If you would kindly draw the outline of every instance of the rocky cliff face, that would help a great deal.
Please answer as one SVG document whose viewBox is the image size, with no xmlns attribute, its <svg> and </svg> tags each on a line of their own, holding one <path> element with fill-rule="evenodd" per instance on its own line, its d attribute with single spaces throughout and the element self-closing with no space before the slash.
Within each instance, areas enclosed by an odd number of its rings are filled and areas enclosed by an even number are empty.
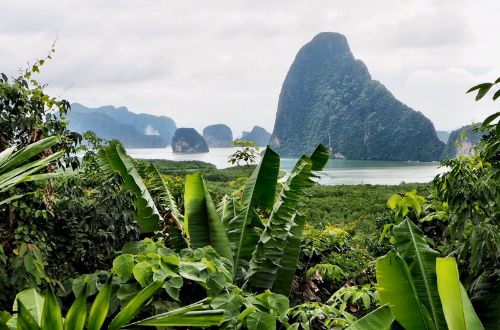
<svg viewBox="0 0 500 330">
<path fill-rule="evenodd" d="M 472 147 L 479 142 L 483 135 L 483 132 L 477 132 L 473 130 L 474 125 L 468 125 L 460 128 L 451 132 L 446 147 L 443 152 L 442 158 L 452 158 L 456 157 L 460 155 L 466 155 L 470 156 L 475 155 L 476 150 Z"/>
<path fill-rule="evenodd" d="M 200 153 L 209 152 L 207 144 L 202 136 L 193 128 L 180 128 L 176 130 L 174 135 L 172 139 L 172 149 L 174 153 Z"/>
<path fill-rule="evenodd" d="M 222 147 L 230 147 L 233 140 L 233 135 L 231 129 L 227 125 L 221 124 L 217 124 L 213 125 L 209 125 L 203 129 L 203 137 L 210 148 L 213 147 L 219 148 Z"/>
<path fill-rule="evenodd" d="M 272 135 L 263 128 L 259 126 L 254 126 L 251 131 L 243 131 L 242 138 L 237 140 L 240 141 L 250 141 L 254 142 L 257 146 L 262 147 L 268 146 L 271 136 Z"/>
<path fill-rule="evenodd" d="M 280 94 L 275 124 L 270 144 L 282 155 L 296 156 L 313 150 L 317 144 L 322 143 L 331 147 L 333 155 L 350 159 L 371 159 L 432 161 L 440 158 L 444 145 L 438 138 L 432 122 L 421 113 L 414 110 L 399 101 L 379 82 L 372 79 L 364 63 L 355 59 L 350 50 L 346 38 L 339 33 L 320 33 L 299 51 L 286 77 Z"/>
</svg>

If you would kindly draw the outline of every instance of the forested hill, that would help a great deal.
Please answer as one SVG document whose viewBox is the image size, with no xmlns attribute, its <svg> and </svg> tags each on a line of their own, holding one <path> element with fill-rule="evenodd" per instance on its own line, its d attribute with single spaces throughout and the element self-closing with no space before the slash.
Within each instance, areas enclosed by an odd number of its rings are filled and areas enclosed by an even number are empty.
<svg viewBox="0 0 500 330">
<path fill-rule="evenodd" d="M 176 124 L 171 118 L 164 116 L 158 116 L 147 114 L 138 114 L 131 112 L 125 107 L 104 106 L 97 108 L 90 108 L 74 102 L 71 106 L 71 110 L 67 116 L 70 121 L 70 129 L 80 133 L 89 130 L 93 131 L 100 137 L 108 140 L 113 139 L 118 139 L 127 147 L 145 148 L 164 147 L 171 143 L 172 138 L 176 128 Z"/>
<path fill-rule="evenodd" d="M 475 144 L 479 142 L 484 134 L 483 132 L 479 132 L 474 130 L 474 125 L 467 125 L 455 130 L 450 134 L 446 147 L 443 152 L 442 158 L 453 158 L 463 154 L 466 155 L 473 155 L 475 152 L 473 148 Z"/>
<path fill-rule="evenodd" d="M 430 161 L 439 160 L 445 145 L 438 138 L 432 122 L 421 113 L 412 109 L 396 99 L 384 85 L 372 79 L 364 62 L 355 59 L 349 48 L 346 38 L 342 34 L 328 32 L 319 34 L 299 51 L 284 81 L 280 95 L 271 145 L 282 155 L 296 156 L 311 150 L 320 142 L 331 147 L 334 156 L 356 159 L 408 160 Z"/>
</svg>

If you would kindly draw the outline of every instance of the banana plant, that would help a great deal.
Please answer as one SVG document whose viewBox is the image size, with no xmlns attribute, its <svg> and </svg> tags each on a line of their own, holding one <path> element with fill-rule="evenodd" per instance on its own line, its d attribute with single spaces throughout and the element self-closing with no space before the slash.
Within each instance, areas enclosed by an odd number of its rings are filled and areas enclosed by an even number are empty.
<svg viewBox="0 0 500 330">
<path fill-rule="evenodd" d="M 126 154 L 126 152 L 122 145 L 118 143 L 113 143 L 110 145 L 100 150 L 98 156 L 98 161 L 101 168 L 105 173 L 116 173 L 120 175 L 123 180 L 122 188 L 133 193 L 135 198 L 136 214 L 136 219 L 139 226 L 144 233 L 153 232 L 161 229 L 160 224 L 162 217 L 142 178 L 135 167 L 132 158 Z"/>
<path fill-rule="evenodd" d="M 305 188 L 311 185 L 315 176 L 314 172 L 322 170 L 329 158 L 329 150 L 320 144 L 310 156 L 302 156 L 277 194 L 276 195 L 279 170 L 279 157 L 269 146 L 264 152 L 261 161 L 246 183 L 240 200 L 225 197 L 220 216 L 217 212 L 201 174 L 195 173 L 186 176 L 185 191 L 185 210 L 183 228 L 188 237 L 188 244 L 194 247 L 212 246 L 220 255 L 233 263 L 233 273 L 238 283 L 251 290 L 275 289 L 278 293 L 288 294 L 298 259 L 304 224 L 304 219 L 296 210 Z M 161 217 L 158 209 L 137 170 L 121 145 L 113 144 L 101 152 L 101 166 L 104 170 L 118 173 L 124 180 L 124 188 L 133 192 L 136 198 L 137 215 L 138 223 L 144 231 L 159 230 Z M 261 219 L 259 211 L 271 211 L 270 219 Z M 177 213 L 177 217 L 182 218 L 170 198 L 172 213 Z M 169 191 L 166 185 L 163 190 Z"/>
<path fill-rule="evenodd" d="M 14 146 L 6 149 L 0 152 L 0 194 L 23 182 L 42 180 L 62 174 L 60 172 L 52 173 L 34 174 L 44 168 L 52 162 L 63 156 L 64 151 L 56 152 L 48 156 L 33 161 L 32 158 L 60 142 L 60 138 L 56 136 L 52 136 L 41 140 L 21 148 Z M 0 205 L 5 204 L 23 196 L 21 195 L 15 195 L 4 199 L 0 199 Z"/>
<path fill-rule="evenodd" d="M 170 327 L 174 326 L 193 327 L 204 327 L 220 325 L 224 318 L 224 309 L 212 309 L 209 304 L 208 299 L 164 313 L 131 323 L 130 322 L 138 313 L 142 307 L 164 283 L 163 281 L 155 281 L 141 291 L 133 298 L 111 319 L 108 315 L 111 297 L 111 281 L 108 281 L 99 292 L 90 307 L 90 311 L 87 311 L 87 296 L 85 290 L 79 294 L 63 319 L 60 307 L 53 292 L 49 290 L 45 295 L 41 295 L 34 289 L 26 290 L 18 294 L 14 307 L 15 314 L 7 321 L 5 326 L 9 329 L 52 330 L 81 330 L 85 329 L 96 330 L 105 328 L 110 330 L 114 330 L 136 326 Z"/>
<path fill-rule="evenodd" d="M 484 329 L 472 306 L 470 301 L 458 278 L 458 269 L 454 258 L 439 258 L 438 253 L 430 248 L 426 242 L 423 232 L 407 218 L 398 225 L 394 227 L 395 249 L 377 261 L 376 266 L 376 275 L 380 301 L 384 306 L 369 314 L 352 325 L 349 329 L 374 329 L 370 326 L 375 322 L 382 325 L 378 329 L 389 329 L 395 321 L 406 330 L 421 329 L 435 330 L 440 329 L 463 330 Z M 388 315 L 386 306 L 389 306 L 394 322 Z"/>
</svg>

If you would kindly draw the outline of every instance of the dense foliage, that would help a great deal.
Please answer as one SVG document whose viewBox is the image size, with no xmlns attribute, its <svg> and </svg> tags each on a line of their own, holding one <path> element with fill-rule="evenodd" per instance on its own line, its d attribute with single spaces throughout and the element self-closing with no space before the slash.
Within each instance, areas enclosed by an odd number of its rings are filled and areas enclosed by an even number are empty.
<svg viewBox="0 0 500 330">
<path fill-rule="evenodd" d="M 366 66 L 360 61 L 354 58 L 344 36 L 334 33 L 320 33 L 299 51 L 285 79 L 280 96 L 271 144 L 282 155 L 296 156 L 313 147 L 318 143 L 322 143 L 330 147 L 336 157 L 344 157 L 350 159 L 363 159 L 435 161 L 440 159 L 444 145 L 438 138 L 432 122 L 421 113 L 413 110 L 396 99 L 380 82 L 372 80 Z"/>
<path fill-rule="evenodd" d="M 38 103 L 44 87 L 36 83 L 17 83 L 31 76 L 28 72 L 9 83 L 3 76 L 3 90 L 22 90 L 22 95 L 6 93 L 2 100 L 22 98 L 23 109 L 37 108 L 38 114 L 28 128 L 22 125 L 27 115 L 8 102 L 2 105 L 2 115 L 13 122 L 8 141 L 0 152 L 0 213 L 1 217 L 0 286 L 0 329 L 63 329 L 216 327 L 227 329 L 399 329 L 494 329 L 499 326 L 499 233 L 500 131 L 497 112 L 486 119 L 480 128 L 486 133 L 477 146 L 475 156 L 443 161 L 450 169 L 427 185 L 321 187 L 312 181 L 330 157 L 327 147 L 320 145 L 310 154 L 301 157 L 291 172 L 282 177 L 279 156 L 269 147 L 265 149 L 257 166 L 242 165 L 222 171 L 202 162 L 134 161 L 118 141 L 104 142 L 91 133 L 84 133 L 85 143 L 76 149 L 79 136 L 68 131 L 63 110 L 55 117 L 49 116 L 54 110 L 50 105 L 67 103 L 43 96 L 44 105 Z M 499 82 L 482 84 L 472 89 L 481 98 Z M 77 149 L 85 156 L 79 161 L 71 162 Z M 500 91 L 494 91 L 494 100 L 500 96 Z"/>
<path fill-rule="evenodd" d="M 476 151 L 474 147 L 481 139 L 484 134 L 482 133 L 477 125 L 467 125 L 451 132 L 446 146 L 443 152 L 442 158 L 455 158 L 461 154 L 470 155 L 474 154 Z"/>
</svg>

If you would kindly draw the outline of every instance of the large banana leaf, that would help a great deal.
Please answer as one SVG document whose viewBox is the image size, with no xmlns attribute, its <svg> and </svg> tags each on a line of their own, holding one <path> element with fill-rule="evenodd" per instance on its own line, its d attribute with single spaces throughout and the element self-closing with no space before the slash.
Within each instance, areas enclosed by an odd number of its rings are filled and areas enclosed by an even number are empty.
<svg viewBox="0 0 500 330">
<path fill-rule="evenodd" d="M 271 289 L 278 275 L 288 240 L 293 236 L 292 229 L 296 225 L 294 221 L 298 204 L 302 197 L 305 189 L 310 186 L 312 182 L 311 178 L 315 176 L 312 171 L 322 169 L 328 160 L 329 154 L 328 149 L 322 145 L 319 145 L 310 157 L 302 156 L 294 167 L 282 189 L 280 194 L 280 198 L 275 204 L 269 220 L 266 225 L 260 237 L 249 264 L 245 285 L 255 289 Z M 291 260 L 286 261 L 288 269 L 295 258 L 295 254 L 289 254 L 284 257 Z M 292 248 L 300 249 L 300 240 L 294 242 L 299 245 Z M 280 290 L 284 290 L 283 284 L 280 284 Z M 288 250 L 292 249 L 291 245 Z"/>
<path fill-rule="evenodd" d="M 137 170 L 133 164 L 132 158 L 127 155 L 123 147 L 119 144 L 115 143 L 101 150 L 99 156 L 99 162 L 102 169 L 106 172 L 114 172 L 119 174 L 123 180 L 123 188 L 132 192 L 135 197 L 135 205 L 137 210 L 136 215 L 136 219 L 141 230 L 145 232 L 152 232 L 160 229 L 160 223 L 161 217 L 157 208 L 150 194 Z"/>
<path fill-rule="evenodd" d="M 290 292 L 291 287 L 294 277 L 300 253 L 300 247 L 303 235 L 305 221 L 305 217 L 296 212 L 291 231 L 291 236 L 287 241 L 284 250 L 284 257 L 281 261 L 276 280 L 273 287 L 273 292 L 288 296 Z"/>
<path fill-rule="evenodd" d="M 394 317 L 406 330 L 414 330 L 435 329 L 434 323 L 424 305 L 420 302 L 408 268 L 405 262 L 396 252 L 391 252 L 378 260 L 376 266 L 376 275 L 381 304 L 390 304 Z"/>
<path fill-rule="evenodd" d="M 436 329 L 446 329 L 446 324 L 437 290 L 436 267 L 436 259 L 439 255 L 439 253 L 430 248 L 425 239 L 423 232 L 409 219 L 405 219 L 399 224 L 393 228 L 393 233 L 396 240 L 396 247 L 399 254 L 405 261 L 408 266 L 411 276 L 414 285 L 420 302 L 427 308 L 433 319 Z"/>
<path fill-rule="evenodd" d="M 156 315 L 134 323 L 128 325 L 127 327 L 132 326 L 144 326 L 167 327 L 200 327 L 219 326 L 224 320 L 224 309 L 218 309 L 212 310 L 208 304 L 205 304 L 206 299 L 202 300 L 202 301 L 167 312 L 162 314 Z"/>
<path fill-rule="evenodd" d="M 64 323 L 64 330 L 84 330 L 87 314 L 87 310 L 86 306 L 87 296 L 85 291 L 78 296 L 68 311 Z"/>
<path fill-rule="evenodd" d="M 45 302 L 43 308 L 42 316 L 41 321 L 41 329 L 63 330 L 63 320 L 60 307 L 52 290 L 49 290 L 45 297 Z"/>
<path fill-rule="evenodd" d="M 3 192 L 22 182 L 41 180 L 60 175 L 62 173 L 48 173 L 33 175 L 35 173 L 46 167 L 50 163 L 63 156 L 64 151 L 56 152 L 49 156 L 32 161 L 30 161 L 33 157 L 48 149 L 61 141 L 58 137 L 54 136 L 43 139 L 22 148 L 18 149 L 14 146 L 5 150 L 0 153 L 0 192 Z M 0 205 L 16 199 L 11 197 L 4 200 L 0 200 Z M 22 195 L 18 195 L 17 198 L 22 197 Z"/>
<path fill-rule="evenodd" d="M 185 211 L 184 226 L 193 247 L 202 247 L 210 245 L 222 256 L 233 262 L 231 249 L 229 241 L 223 224 L 218 214 L 215 206 L 206 187 L 203 179 L 200 173 L 193 173 L 186 176 L 184 201 L 185 207 Z"/>
<path fill-rule="evenodd" d="M 157 168 L 154 164 L 149 164 L 146 168 L 148 181 L 150 188 L 157 192 L 161 199 L 161 203 L 164 204 L 164 209 L 170 210 L 175 216 L 179 220 L 181 220 L 183 216 L 178 209 L 173 196 L 167 184 L 163 179 Z"/>
<path fill-rule="evenodd" d="M 460 282 L 457 265 L 454 258 L 437 258 L 436 267 L 438 289 L 447 325 L 450 330 L 479 330 L 484 328 L 476 314 L 464 288 Z"/>
<path fill-rule="evenodd" d="M 87 330 L 100 330 L 106 318 L 109 309 L 111 293 L 111 281 L 109 280 L 101 289 L 97 295 L 92 305 L 89 314 L 88 319 Z M 86 294 L 84 292 L 79 294 Z"/>
<path fill-rule="evenodd" d="M 346 330 L 375 330 L 373 329 L 381 330 L 385 330 L 390 329 L 392 324 L 394 320 L 391 310 L 390 306 L 391 305 L 387 304 L 382 306 L 370 313 L 366 315 L 347 328 Z"/>
<path fill-rule="evenodd" d="M 234 273 L 237 274 L 237 270 L 243 260 L 248 262 L 251 257 L 259 238 L 255 228 L 262 228 L 263 224 L 255 211 L 256 208 L 267 209 L 271 209 L 274 202 L 276 183 L 278 177 L 280 158 L 272 149 L 267 147 L 263 155 L 261 161 L 245 184 L 242 195 L 241 206 L 232 208 L 237 211 L 237 215 L 227 222 L 226 227 L 227 232 L 231 245 L 234 258 Z"/>
<path fill-rule="evenodd" d="M 17 167 L 22 164 L 24 164 L 28 161 L 33 157 L 46 150 L 47 150 L 56 144 L 60 142 L 60 138 L 56 136 L 51 136 L 38 141 L 21 148 L 16 151 L 16 147 L 11 147 L 5 150 L 0 153 L 0 173 L 3 173 L 10 169 Z"/>
<path fill-rule="evenodd" d="M 27 289 L 17 294 L 14 303 L 13 308 L 13 312 L 20 311 L 19 307 L 19 303 L 22 303 L 26 309 L 31 315 L 33 317 L 37 324 L 41 324 L 42 313 L 44 304 L 45 298 L 41 295 L 34 289 Z"/>
<path fill-rule="evenodd" d="M 163 286 L 164 282 L 162 281 L 155 281 L 143 289 L 128 302 L 123 308 L 115 317 L 110 324 L 108 328 L 110 330 L 115 330 L 119 329 L 130 321 L 140 310 L 147 300 L 148 300 L 153 296 L 155 292 Z"/>
</svg>

